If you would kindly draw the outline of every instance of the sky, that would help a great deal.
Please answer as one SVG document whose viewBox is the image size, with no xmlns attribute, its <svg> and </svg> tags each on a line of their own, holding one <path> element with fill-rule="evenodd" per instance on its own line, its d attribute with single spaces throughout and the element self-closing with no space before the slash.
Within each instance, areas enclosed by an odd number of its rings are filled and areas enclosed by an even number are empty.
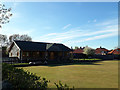
<svg viewBox="0 0 120 90">
<path fill-rule="evenodd" d="M 114 49 L 117 45 L 118 47 L 118 3 L 116 2 L 11 2 L 7 2 L 3 4 L 5 4 L 7 9 L 11 6 L 13 15 L 10 20 L 10 23 L 3 25 L 2 29 L 0 30 L 0 34 L 4 34 L 8 36 L 12 35 L 13 34 L 21 34 L 19 35 L 26 34 L 30 36 L 31 36 L 33 41 L 43 42 L 60 43 L 61 43 L 69 47 L 73 47 L 77 46 L 79 47 L 88 46 L 95 49 L 95 48 L 99 48 L 101 46 L 108 49 Z"/>
</svg>

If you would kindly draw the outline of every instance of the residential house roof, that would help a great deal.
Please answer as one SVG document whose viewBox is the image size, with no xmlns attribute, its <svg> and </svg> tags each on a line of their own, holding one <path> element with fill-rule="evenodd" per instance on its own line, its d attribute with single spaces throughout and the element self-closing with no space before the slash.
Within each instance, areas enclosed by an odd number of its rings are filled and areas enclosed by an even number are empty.
<svg viewBox="0 0 120 90">
<path fill-rule="evenodd" d="M 72 52 L 75 53 L 80 53 L 78 54 L 83 53 L 83 49 L 81 48 L 77 48 L 79 49 L 76 49 Z"/>
<path fill-rule="evenodd" d="M 71 49 L 66 46 L 62 44 L 56 43 L 50 43 L 40 42 L 26 41 L 14 41 L 14 43 L 16 43 L 19 48 L 24 51 L 73 51 Z M 11 46 L 12 46 L 12 45 L 11 44 Z"/>
<path fill-rule="evenodd" d="M 116 48 L 118 49 L 115 49 L 109 52 L 108 54 L 120 54 L 120 48 Z"/>
<path fill-rule="evenodd" d="M 109 50 L 105 48 L 100 48 L 102 47 L 98 48 L 95 50 L 95 54 L 102 54 L 102 52 L 106 53 L 105 52 L 107 53 Z"/>
</svg>

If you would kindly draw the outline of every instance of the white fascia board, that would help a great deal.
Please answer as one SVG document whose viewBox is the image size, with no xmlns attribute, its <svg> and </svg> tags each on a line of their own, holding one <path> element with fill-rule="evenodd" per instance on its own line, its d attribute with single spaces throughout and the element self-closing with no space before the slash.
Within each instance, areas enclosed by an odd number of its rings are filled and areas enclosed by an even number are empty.
<svg viewBox="0 0 120 90">
<path fill-rule="evenodd" d="M 17 44 L 14 42 L 16 41 L 13 41 L 15 45 L 16 45 L 18 49 L 21 50 Z"/>
</svg>

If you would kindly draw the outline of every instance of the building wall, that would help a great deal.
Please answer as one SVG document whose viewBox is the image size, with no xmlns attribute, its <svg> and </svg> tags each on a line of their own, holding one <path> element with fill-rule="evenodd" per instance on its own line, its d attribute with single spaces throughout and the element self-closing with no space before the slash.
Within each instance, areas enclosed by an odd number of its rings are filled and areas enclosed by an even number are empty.
<svg viewBox="0 0 120 90">
<path fill-rule="evenodd" d="M 9 53 L 9 57 L 16 57 L 20 58 L 20 51 L 16 45 L 14 43 L 13 47 L 12 47 L 10 52 Z"/>
<path fill-rule="evenodd" d="M 42 52 L 34 51 L 35 52 L 27 51 L 23 51 L 22 54 L 22 60 L 28 60 L 26 61 L 33 60 L 37 60 L 35 61 L 40 60 L 45 60 L 46 59 L 51 60 L 64 59 L 62 58 L 67 59 L 71 56 L 69 56 L 69 52 L 44 52 L 40 51 Z"/>
<path fill-rule="evenodd" d="M 59 51 L 57 52 L 48 52 L 48 59 L 54 60 L 55 58 L 55 60 L 60 59 L 69 59 L 70 57 L 70 56 L 69 52 L 64 52 L 60 51 L 62 52 Z"/>
<path fill-rule="evenodd" d="M 40 51 L 42 52 L 38 51 L 24 51 L 20 52 L 23 54 L 21 54 L 22 60 L 40 60 L 45 59 L 45 52 Z"/>
</svg>

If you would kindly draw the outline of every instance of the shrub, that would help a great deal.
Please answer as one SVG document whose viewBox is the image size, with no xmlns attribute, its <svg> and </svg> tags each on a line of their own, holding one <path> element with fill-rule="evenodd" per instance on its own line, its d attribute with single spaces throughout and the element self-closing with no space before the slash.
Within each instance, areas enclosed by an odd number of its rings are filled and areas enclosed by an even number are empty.
<svg viewBox="0 0 120 90">
<path fill-rule="evenodd" d="M 24 88 L 28 89 L 32 89 L 30 88 L 35 89 L 41 89 L 39 90 L 43 89 L 43 90 L 48 88 L 48 82 L 51 82 L 45 79 L 47 78 L 43 78 L 36 76 L 36 74 L 31 73 L 28 71 L 24 71 L 23 69 L 19 69 L 15 67 L 13 67 L 13 66 L 9 64 L 3 63 L 2 66 L 2 87 L 3 85 L 2 89 L 5 90 L 12 89 L 10 90 L 15 89 L 19 90 L 22 89 L 26 89 Z M 56 83 L 54 83 L 58 90 L 74 90 L 74 86 L 73 88 L 68 88 L 70 87 L 66 84 L 63 85 L 61 82 L 60 80 L 58 84 Z"/>
<path fill-rule="evenodd" d="M 63 85 L 60 80 L 58 84 L 56 83 L 54 83 L 56 86 L 58 90 L 74 90 L 74 85 L 73 88 L 71 88 L 66 84 Z"/>
<path fill-rule="evenodd" d="M 48 80 L 45 79 L 47 78 L 42 78 L 37 76 L 34 74 L 27 71 L 22 70 L 24 69 L 19 69 L 12 66 L 8 64 L 4 63 L 2 65 L 2 75 L 3 85 L 3 89 L 7 88 L 6 84 L 7 85 L 11 86 L 11 87 L 16 89 L 29 88 L 33 88 L 46 89 L 48 86 Z"/>
</svg>

